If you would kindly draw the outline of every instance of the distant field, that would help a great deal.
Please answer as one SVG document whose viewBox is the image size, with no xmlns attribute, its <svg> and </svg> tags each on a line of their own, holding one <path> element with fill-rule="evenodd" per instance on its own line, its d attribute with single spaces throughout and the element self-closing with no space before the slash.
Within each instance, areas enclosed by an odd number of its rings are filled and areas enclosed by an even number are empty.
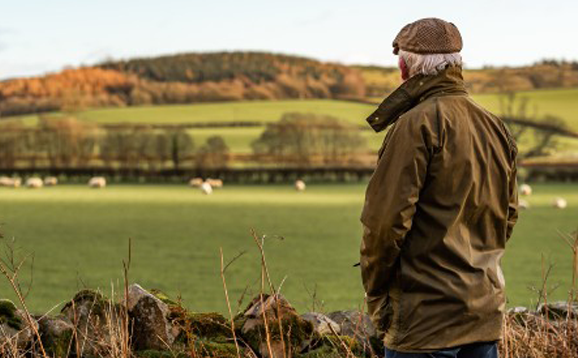
<svg viewBox="0 0 578 358">
<path fill-rule="evenodd" d="M 191 105 L 171 105 L 117 108 L 97 109 L 78 112 L 76 116 L 83 120 L 104 124 L 117 123 L 185 123 L 247 121 L 274 122 L 287 112 L 302 112 L 331 115 L 356 125 L 365 125 L 365 118 L 375 109 L 376 105 L 364 104 L 333 100 L 285 100 L 283 101 L 255 101 L 195 104 Z M 538 117 L 548 114 L 558 116 L 565 120 L 570 129 L 578 132 L 578 89 L 564 89 L 560 90 L 547 90 L 517 93 L 519 98 L 526 97 L 530 99 L 529 110 L 532 114 L 536 108 Z M 254 128 L 213 128 L 195 129 L 189 130 L 197 144 L 201 144 L 211 135 L 222 135 L 234 153 L 247 153 L 251 151 L 250 143 L 257 138 L 263 130 L 263 126 Z M 475 100 L 495 113 L 500 114 L 501 110 L 499 96 L 494 94 L 474 95 Z M 377 150 L 382 142 L 383 134 L 375 134 L 371 131 L 362 133 L 368 140 L 370 150 Z M 561 139 L 560 151 L 578 152 L 578 140 Z M 37 115 L 19 116 L 26 125 L 34 125 L 37 120 Z M 524 136 L 518 144 L 522 149 L 534 142 L 532 136 Z"/>
<path fill-rule="evenodd" d="M 282 101 L 258 101 L 211 103 L 204 103 L 192 105 L 173 105 L 103 109 L 84 111 L 78 114 L 79 118 L 100 123 L 117 123 L 121 122 L 140 123 L 182 123 L 232 121 L 257 121 L 270 122 L 277 121 L 285 112 L 302 112 L 331 115 L 353 123 L 361 123 L 372 112 L 372 106 L 343 101 L 327 100 L 286 100 Z"/>
<path fill-rule="evenodd" d="M 228 283 L 232 299 L 236 302 L 247 285 L 251 297 L 259 286 L 259 264 L 257 252 L 248 230 L 252 228 L 269 235 L 265 245 L 271 270 L 277 284 L 286 278 L 282 290 L 301 311 L 310 309 L 313 291 L 323 301 L 327 310 L 355 308 L 363 301 L 359 270 L 351 266 L 357 262 L 361 230 L 359 220 L 365 184 L 349 185 L 310 185 L 305 193 L 297 193 L 289 186 L 228 186 L 209 197 L 185 186 L 111 186 L 103 190 L 92 190 L 82 186 L 63 186 L 38 190 L 0 188 L 0 214 L 1 230 L 7 238 L 15 237 L 20 254 L 34 252 L 34 282 L 28 301 L 35 312 L 44 311 L 72 297 L 75 291 L 85 286 L 98 287 L 109 294 L 112 283 L 120 283 L 123 260 L 126 256 L 128 237 L 133 239 L 131 281 L 162 289 L 173 295 L 182 294 L 185 304 L 193 310 L 216 310 L 224 312 L 226 308 L 219 275 L 219 247 L 223 248 L 227 260 L 245 249 L 248 252 L 228 269 Z M 532 304 L 537 296 L 528 288 L 540 285 L 542 256 L 554 265 L 550 287 L 560 286 L 549 294 L 549 299 L 565 299 L 571 273 L 571 253 L 557 232 L 570 232 L 578 228 L 578 185 L 534 185 L 534 195 L 528 198 L 532 208 L 522 213 L 503 262 L 510 306 Z M 566 197 L 570 206 L 564 210 L 556 210 L 549 206 L 555 196 Z M 0 279 L 0 292 L 11 297 L 6 283 Z M 283 236 L 284 240 L 275 239 L 275 235 Z M 26 271 L 22 278 L 29 279 Z"/>
<path fill-rule="evenodd" d="M 527 92 L 521 92 L 517 93 L 517 98 L 525 97 L 529 99 L 528 108 L 529 114 L 536 112 L 538 118 L 548 115 L 552 115 L 557 116 L 563 119 L 571 129 L 578 132 L 578 89 L 561 89 L 559 90 L 543 90 Z M 500 113 L 499 95 L 485 94 L 487 95 L 477 95 L 473 96 L 475 100 L 492 111 L 498 114 Z"/>
</svg>

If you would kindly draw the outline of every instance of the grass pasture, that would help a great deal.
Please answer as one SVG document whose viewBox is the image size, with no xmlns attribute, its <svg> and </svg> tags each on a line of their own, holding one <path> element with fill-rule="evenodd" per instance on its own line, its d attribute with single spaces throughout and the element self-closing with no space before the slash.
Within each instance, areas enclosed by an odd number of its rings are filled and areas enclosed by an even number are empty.
<svg viewBox="0 0 578 358">
<path fill-rule="evenodd" d="M 66 300 L 82 287 L 99 287 L 105 292 L 110 293 L 111 282 L 120 283 L 122 276 L 122 260 L 126 258 L 128 237 L 133 240 L 130 280 L 151 288 L 159 288 L 172 295 L 181 294 L 186 305 L 196 311 L 226 311 L 219 273 L 219 247 L 228 259 L 246 250 L 245 254 L 228 268 L 227 277 L 231 297 L 236 302 L 248 285 L 247 297 L 258 291 L 260 273 L 258 253 L 249 232 L 250 227 L 268 235 L 265 246 L 270 269 L 277 283 L 285 279 L 282 291 L 303 312 L 311 307 L 313 292 L 324 302 L 326 310 L 353 308 L 362 303 L 362 290 L 358 268 L 351 267 L 357 261 L 361 229 L 358 219 L 363 202 L 364 184 L 335 185 L 310 185 L 305 193 L 296 193 L 291 186 L 228 186 L 211 196 L 203 196 L 199 191 L 176 185 L 113 185 L 103 190 L 92 190 L 84 186 L 61 186 L 37 190 L 0 188 L 0 214 L 1 230 L 7 238 L 15 237 L 20 254 L 34 252 L 34 280 L 28 301 L 35 311 L 45 311 Z M 541 285 L 542 259 L 555 264 L 549 285 L 557 288 L 548 295 L 550 299 L 565 299 L 571 275 L 571 253 L 556 231 L 569 232 L 578 229 L 578 184 L 544 184 L 534 186 L 534 195 L 527 198 L 533 208 L 522 213 L 503 262 L 508 287 L 509 305 L 531 305 L 537 296 L 528 287 Z M 549 206 L 555 196 L 565 197 L 570 207 L 557 211 Z M 0 281 L 1 296 L 12 297 L 5 281 Z M 28 271 L 21 277 L 29 279 Z"/>
<path fill-rule="evenodd" d="M 283 100 L 281 101 L 253 101 L 193 104 L 189 105 L 168 105 L 81 110 L 73 115 L 82 120 L 102 124 L 125 123 L 141 124 L 168 123 L 174 124 L 187 123 L 205 123 L 258 121 L 265 123 L 277 121 L 285 112 L 300 112 L 330 115 L 356 125 L 365 125 L 365 118 L 375 109 L 376 105 L 334 100 Z M 517 97 L 529 99 L 528 111 L 538 116 L 553 115 L 562 118 L 571 130 L 578 131 L 578 89 L 557 89 L 526 92 L 518 92 Z M 251 153 L 250 145 L 263 131 L 265 127 L 232 127 L 230 128 L 197 128 L 189 130 L 197 145 L 202 145 L 211 135 L 219 135 L 223 137 L 233 153 Z M 500 97 L 495 94 L 473 95 L 475 100 L 496 114 L 501 114 Z M 570 138 L 559 138 L 558 152 L 566 154 L 578 152 L 578 141 Z M 378 150 L 383 140 L 383 133 L 377 134 L 369 130 L 362 133 L 367 140 L 369 149 Z M 34 126 L 38 120 L 37 114 L 8 118 L 3 120 L 19 120 L 27 126 Z M 537 140 L 532 135 L 526 134 L 518 142 L 521 151 L 530 146 Z M 47 116 L 61 114 L 54 113 Z"/>
</svg>

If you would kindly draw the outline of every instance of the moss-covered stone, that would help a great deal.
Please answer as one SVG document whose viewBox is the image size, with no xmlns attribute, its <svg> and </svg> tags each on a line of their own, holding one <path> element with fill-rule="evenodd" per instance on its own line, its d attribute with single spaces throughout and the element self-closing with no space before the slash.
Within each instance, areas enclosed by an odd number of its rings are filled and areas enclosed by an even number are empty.
<svg viewBox="0 0 578 358">
<path fill-rule="evenodd" d="M 140 358 L 188 358 L 189 356 L 187 353 L 183 352 L 160 351 L 158 350 L 142 350 L 144 351 L 140 351 L 134 352 L 135 357 Z"/>
<path fill-rule="evenodd" d="M 5 324 L 9 327 L 14 329 L 18 331 L 22 329 L 23 322 L 17 312 L 17 308 L 13 302 L 9 300 L 5 299 L 0 299 L 0 324 Z"/>
<path fill-rule="evenodd" d="M 74 328 L 71 324 L 63 319 L 45 317 L 39 320 L 39 328 L 43 345 L 49 356 L 54 357 L 67 357 L 71 348 Z"/>
<path fill-rule="evenodd" d="M 151 289 L 149 292 L 154 296 L 166 304 L 170 306 L 179 306 L 181 305 L 177 302 L 169 298 L 165 293 L 158 289 Z"/>
<path fill-rule="evenodd" d="M 289 303 L 282 297 L 263 295 L 263 297 L 257 297 L 246 310 L 243 316 L 236 316 L 235 323 L 239 328 L 239 334 L 248 345 L 263 356 L 269 356 L 269 347 L 267 344 L 267 332 L 272 343 L 273 356 L 283 356 L 283 342 L 287 354 L 290 352 L 293 354 L 300 351 L 319 338 L 312 323 L 301 318 Z M 263 312 L 266 319 L 266 323 L 263 316 Z"/>
<path fill-rule="evenodd" d="M 99 292 L 95 290 L 87 289 L 83 289 L 75 294 L 72 300 L 65 305 L 61 311 L 62 312 L 68 311 L 74 307 L 78 307 L 82 303 L 86 302 L 90 302 L 90 306 L 92 313 L 100 316 L 104 316 L 107 308 L 110 308 L 111 303 Z"/>
<path fill-rule="evenodd" d="M 77 345 L 82 348 L 81 356 L 99 356 L 104 354 L 115 339 L 114 334 L 121 330 L 123 312 L 123 306 L 117 303 L 113 303 L 97 291 L 86 289 L 78 292 L 71 301 L 66 304 L 61 311 L 62 315 L 74 325 L 76 331 Z"/>
<path fill-rule="evenodd" d="M 189 346 L 189 351 L 194 350 L 196 356 L 204 357 L 227 358 L 237 358 L 237 352 L 236 347 L 234 343 L 226 342 L 218 342 L 201 339 L 193 341 L 191 346 Z"/>
</svg>

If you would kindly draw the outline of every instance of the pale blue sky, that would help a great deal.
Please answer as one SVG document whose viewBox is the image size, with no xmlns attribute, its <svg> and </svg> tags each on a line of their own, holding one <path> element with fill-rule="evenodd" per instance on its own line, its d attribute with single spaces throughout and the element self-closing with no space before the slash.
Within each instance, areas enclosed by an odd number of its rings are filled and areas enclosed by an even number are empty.
<svg viewBox="0 0 578 358">
<path fill-rule="evenodd" d="M 198 51 L 242 50 L 259 50 L 301 55 L 329 61 L 387 65 L 395 65 L 396 59 L 391 52 L 391 41 L 402 26 L 419 18 L 435 16 L 454 22 L 460 30 L 464 39 L 463 55 L 467 67 L 474 68 L 487 64 L 500 65 L 528 64 L 543 58 L 578 60 L 578 0 L 526 1 L 512 0 L 410 1 L 361 0 L 353 1 L 331 0 L 293 0 L 289 1 L 261 0 L 158 0 L 0 0 L 0 78 L 35 75 L 81 64 L 92 64 L 107 58 L 123 58 Z"/>
</svg>

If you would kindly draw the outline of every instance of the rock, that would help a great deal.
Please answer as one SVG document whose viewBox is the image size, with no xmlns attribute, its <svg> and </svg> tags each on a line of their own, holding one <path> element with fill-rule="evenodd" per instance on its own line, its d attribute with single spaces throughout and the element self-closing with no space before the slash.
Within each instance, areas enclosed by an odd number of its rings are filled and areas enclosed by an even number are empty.
<svg viewBox="0 0 578 358">
<path fill-rule="evenodd" d="M 134 284 L 129 287 L 127 305 L 132 324 L 132 339 L 133 347 L 137 350 L 162 350 L 170 348 L 179 332 L 179 330 L 174 328 L 169 319 L 170 311 L 168 305 L 147 291 L 137 284 Z"/>
<path fill-rule="evenodd" d="M 18 309 L 12 301 L 5 299 L 0 299 L 0 347 L 6 344 L 9 348 L 7 349 L 13 348 L 17 350 L 24 350 L 34 341 L 34 334 L 28 323 L 24 312 Z M 37 324 L 34 320 L 33 324 L 38 328 Z"/>
<path fill-rule="evenodd" d="M 362 346 L 361 350 L 368 354 L 372 352 L 381 352 L 383 344 L 381 340 L 377 335 L 377 332 L 369 316 L 366 314 L 361 315 L 360 311 L 337 311 L 328 314 L 328 317 L 338 324 L 341 328 L 341 335 L 353 338 Z"/>
<path fill-rule="evenodd" d="M 314 312 L 310 312 L 302 315 L 301 316 L 303 319 L 312 323 L 316 332 L 320 335 L 336 334 L 340 334 L 341 328 L 337 323 L 328 317 L 322 314 Z"/>
<path fill-rule="evenodd" d="M 120 306 L 111 302 L 98 292 L 93 290 L 82 290 L 77 293 L 73 299 L 64 306 L 61 312 L 63 316 L 71 322 L 75 328 L 77 340 L 76 345 L 81 356 L 102 356 L 121 343 L 122 327 L 122 317 L 123 311 Z"/>
<path fill-rule="evenodd" d="M 68 357 L 69 353 L 74 349 L 72 346 L 74 327 L 69 320 L 62 316 L 56 317 L 43 316 L 38 319 L 39 331 L 44 348 L 49 356 L 54 357 Z"/>
<path fill-rule="evenodd" d="M 311 343 L 319 338 L 311 322 L 304 320 L 289 303 L 286 299 L 279 295 L 268 295 L 264 294 L 258 296 L 252 301 L 244 312 L 235 319 L 235 324 L 239 328 L 239 332 L 245 342 L 263 358 L 280 358 L 286 355 L 289 357 L 300 352 L 310 346 Z M 270 338 L 270 350 L 267 342 L 267 330 Z"/>
<path fill-rule="evenodd" d="M 546 305 L 542 304 L 539 307 L 537 311 L 543 315 L 547 315 L 549 319 L 556 320 L 565 319 L 569 316 L 570 318 L 574 319 L 578 317 L 578 303 L 574 302 L 569 305 L 567 301 L 555 301 L 557 302 L 550 303 Z"/>
<path fill-rule="evenodd" d="M 354 338 L 359 335 L 368 336 L 376 336 L 376 331 L 370 317 L 366 314 L 361 315 L 359 311 L 338 311 L 328 314 L 328 317 L 342 327 L 341 328 L 341 334 L 347 336 Z"/>
</svg>

